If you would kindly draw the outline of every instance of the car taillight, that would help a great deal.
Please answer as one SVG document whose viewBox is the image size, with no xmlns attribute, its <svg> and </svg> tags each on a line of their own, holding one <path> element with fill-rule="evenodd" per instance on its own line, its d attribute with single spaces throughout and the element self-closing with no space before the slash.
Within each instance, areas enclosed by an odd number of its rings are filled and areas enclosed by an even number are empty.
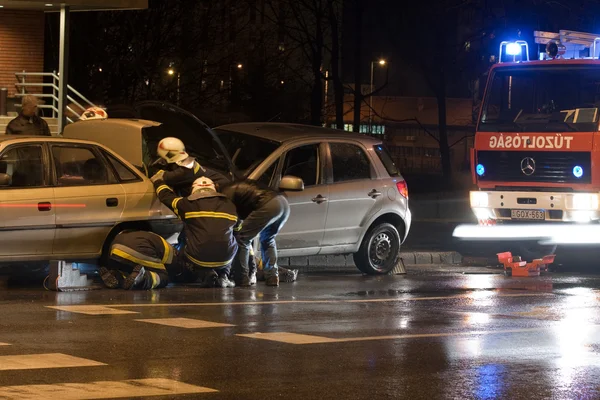
<svg viewBox="0 0 600 400">
<path fill-rule="evenodd" d="M 403 180 L 401 181 L 396 182 L 396 185 L 399 192 L 402 196 L 408 199 L 408 189 L 406 181 Z"/>
</svg>

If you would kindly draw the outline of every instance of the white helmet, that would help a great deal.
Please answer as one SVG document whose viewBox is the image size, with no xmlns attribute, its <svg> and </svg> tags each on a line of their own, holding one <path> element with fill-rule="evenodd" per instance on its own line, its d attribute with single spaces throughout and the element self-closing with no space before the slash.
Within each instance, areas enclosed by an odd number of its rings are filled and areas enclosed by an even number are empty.
<svg viewBox="0 0 600 400">
<path fill-rule="evenodd" d="M 194 193 L 200 190 L 209 190 L 216 191 L 215 185 L 213 181 L 210 179 L 206 177 L 200 177 L 195 180 L 192 185 L 192 193 Z"/>
<path fill-rule="evenodd" d="M 80 117 L 80 120 L 102 119 L 104 119 L 108 118 L 108 116 L 105 110 L 99 107 L 90 107 L 85 110 Z"/>
<path fill-rule="evenodd" d="M 175 163 L 183 160 L 189 157 L 185 150 L 185 147 L 182 141 L 174 137 L 168 137 L 161 140 L 158 145 L 157 150 L 157 154 L 162 158 L 169 163 Z"/>
</svg>

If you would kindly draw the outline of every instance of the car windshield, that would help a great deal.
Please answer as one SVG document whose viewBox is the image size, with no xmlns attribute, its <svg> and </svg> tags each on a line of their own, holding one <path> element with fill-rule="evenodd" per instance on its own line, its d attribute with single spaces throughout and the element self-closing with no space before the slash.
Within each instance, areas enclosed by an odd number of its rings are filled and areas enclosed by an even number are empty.
<svg viewBox="0 0 600 400">
<path fill-rule="evenodd" d="M 280 145 L 280 143 L 257 137 L 227 130 L 219 129 L 214 129 L 228 153 L 231 157 L 234 165 L 239 172 L 243 177 L 247 177 L 256 167 L 276 150 Z"/>
<path fill-rule="evenodd" d="M 499 68 L 494 71 L 491 83 L 488 88 L 484 105 L 477 130 L 487 132 L 570 132 L 597 131 L 600 102 L 600 66 L 550 64 L 546 66 L 530 67 L 523 66 Z"/>
</svg>

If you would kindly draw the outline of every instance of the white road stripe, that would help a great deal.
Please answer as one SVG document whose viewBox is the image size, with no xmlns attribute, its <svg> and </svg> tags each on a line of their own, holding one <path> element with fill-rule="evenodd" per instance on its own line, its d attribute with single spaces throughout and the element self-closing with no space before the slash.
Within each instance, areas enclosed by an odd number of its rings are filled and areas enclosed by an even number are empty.
<svg viewBox="0 0 600 400">
<path fill-rule="evenodd" d="M 158 319 L 136 319 L 135 321 L 145 322 L 149 323 L 169 326 L 190 329 L 212 328 L 219 327 L 232 327 L 236 325 L 194 319 L 184 318 L 160 318 Z"/>
<path fill-rule="evenodd" d="M 468 294 L 449 296 L 421 297 L 387 298 L 371 299 L 337 300 L 288 300 L 266 301 L 211 302 L 197 303 L 163 303 L 129 304 L 94 305 L 86 306 L 81 305 L 65 306 L 46 306 L 46 308 L 54 309 L 62 311 L 92 315 L 125 314 L 138 313 L 133 311 L 117 310 L 117 308 L 169 307 L 196 307 L 254 305 L 293 304 L 318 304 L 351 303 L 390 302 L 426 301 L 456 299 L 465 298 L 472 298 L 481 292 L 473 292 Z M 531 297 L 554 296 L 552 293 L 499 293 L 496 291 L 490 293 L 490 297 Z"/>
<path fill-rule="evenodd" d="M 337 339 L 313 335 L 299 334 L 284 332 L 241 334 L 235 336 L 273 341 L 290 344 L 300 345 L 307 344 L 337 343 L 348 342 L 383 340 L 391 340 L 417 338 L 449 337 L 456 336 L 484 335 L 529 332 L 544 330 L 548 328 L 525 328 L 523 329 L 514 329 L 491 331 L 475 331 L 461 332 L 439 333 L 414 334 L 378 336 L 347 338 L 341 338 Z"/>
<path fill-rule="evenodd" d="M 70 312 L 83 314 L 90 315 L 110 315 L 133 314 L 140 314 L 137 312 L 123 310 L 119 310 L 103 305 L 75 305 L 73 306 L 47 306 L 47 308 Z"/>
<path fill-rule="evenodd" d="M 13 370 L 43 369 L 58 368 L 80 367 L 105 366 L 106 364 L 86 359 L 58 353 L 49 353 L 47 354 L 11 355 L 9 356 L 0 356 L 0 371 Z"/>
<path fill-rule="evenodd" d="M 4 343 L 0 342 L 0 346 L 10 346 L 10 344 L 8 343 Z"/>
<path fill-rule="evenodd" d="M 32 400 L 44 400 L 52 398 L 66 400 L 111 399 L 156 396 L 170 396 L 189 394 L 210 393 L 219 392 L 214 389 L 192 385 L 169 379 L 137 379 L 133 380 L 113 381 L 101 381 L 86 383 L 67 383 L 43 385 L 0 386 L 0 399 L 13 400 L 21 399 Z"/>
</svg>

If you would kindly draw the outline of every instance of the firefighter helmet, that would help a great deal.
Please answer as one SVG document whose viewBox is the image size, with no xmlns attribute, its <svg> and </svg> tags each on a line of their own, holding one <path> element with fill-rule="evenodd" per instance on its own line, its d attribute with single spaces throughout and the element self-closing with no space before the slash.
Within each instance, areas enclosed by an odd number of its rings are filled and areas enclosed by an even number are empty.
<svg viewBox="0 0 600 400">
<path fill-rule="evenodd" d="M 212 180 L 208 178 L 203 176 L 195 180 L 192 185 L 192 193 L 194 193 L 200 190 L 209 190 L 216 191 L 215 185 L 213 181 Z"/>
<path fill-rule="evenodd" d="M 108 116 L 105 110 L 99 107 L 89 107 L 84 111 L 80 117 L 80 120 L 105 119 L 109 117 Z"/>
<path fill-rule="evenodd" d="M 161 140 L 158 145 L 157 150 L 157 154 L 163 159 L 169 163 L 174 163 L 187 159 L 188 155 L 185 149 L 185 146 L 182 141 L 174 137 L 168 137 Z"/>
</svg>

